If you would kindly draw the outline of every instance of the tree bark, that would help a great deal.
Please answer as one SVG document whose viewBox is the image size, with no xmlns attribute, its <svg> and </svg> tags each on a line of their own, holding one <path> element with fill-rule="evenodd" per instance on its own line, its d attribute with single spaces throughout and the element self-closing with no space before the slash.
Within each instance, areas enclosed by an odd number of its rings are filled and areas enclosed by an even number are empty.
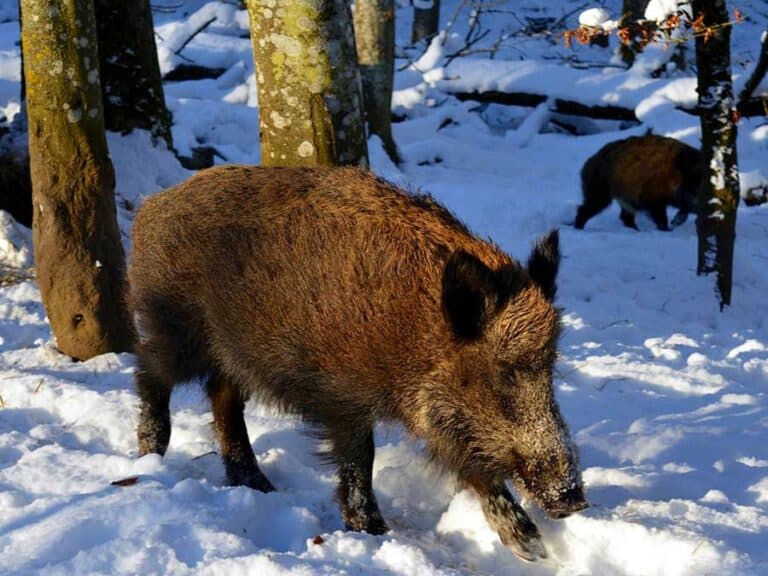
<svg viewBox="0 0 768 576">
<path fill-rule="evenodd" d="M 414 16 L 412 28 L 411 43 L 414 44 L 423 39 L 430 39 L 437 35 L 439 27 L 440 0 L 414 0 Z"/>
<path fill-rule="evenodd" d="M 274 166 L 353 165 L 368 166 L 367 145 L 362 111 L 363 101 L 352 24 L 348 6 L 345 0 L 252 0 L 248 2 L 258 87 L 262 165 Z"/>
<path fill-rule="evenodd" d="M 106 130 L 128 133 L 137 128 L 150 131 L 154 140 L 163 139 L 169 149 L 173 148 L 171 133 L 171 117 L 165 102 L 155 41 L 151 9 L 149 0 L 94 0 L 97 26 L 99 62 Z"/>
<path fill-rule="evenodd" d="M 354 25 L 358 59 L 362 79 L 366 119 L 370 132 L 379 136 L 388 155 L 393 162 L 398 163 L 400 159 L 392 134 L 391 125 L 391 104 L 393 88 L 395 32 L 395 7 L 394 0 L 356 0 L 354 15 Z"/>
<path fill-rule="evenodd" d="M 13 216 L 16 221 L 28 227 L 32 226 L 32 192 L 26 136 L 27 132 L 23 54 L 20 60 L 21 70 L 20 103 L 20 110 L 11 121 L 4 125 L 0 124 L 0 209 L 7 211 Z M 18 8 L 20 21 L 21 7 L 19 2 Z"/>
<path fill-rule="evenodd" d="M 80 360 L 111 351 L 128 351 L 131 347 L 131 333 L 123 299 L 124 255 L 117 223 L 114 199 L 114 172 L 108 155 L 98 70 L 96 31 L 92 0 L 22 0 L 22 40 L 25 63 L 30 156 L 33 192 L 33 243 L 39 285 L 57 347 L 64 353 Z"/>
<path fill-rule="evenodd" d="M 704 14 L 704 23 L 714 33 L 696 35 L 696 56 L 698 71 L 698 89 L 702 136 L 702 150 L 707 170 L 704 177 L 699 198 L 699 214 L 697 220 L 698 244 L 698 260 L 697 271 L 699 275 L 717 272 L 716 288 L 721 308 L 731 303 L 731 291 L 736 217 L 740 194 L 737 155 L 736 103 L 734 98 L 731 75 L 730 52 L 730 30 L 728 13 L 724 0 L 695 0 L 693 4 L 694 16 Z"/>
<path fill-rule="evenodd" d="M 637 54 L 642 51 L 642 46 L 635 38 L 639 30 L 637 24 L 638 20 L 645 20 L 645 11 L 648 4 L 648 0 L 623 0 L 622 7 L 622 13 L 620 21 L 620 27 L 629 29 L 632 39 L 628 45 L 622 43 L 620 46 L 620 52 L 623 62 L 629 67 L 633 64 Z"/>
</svg>

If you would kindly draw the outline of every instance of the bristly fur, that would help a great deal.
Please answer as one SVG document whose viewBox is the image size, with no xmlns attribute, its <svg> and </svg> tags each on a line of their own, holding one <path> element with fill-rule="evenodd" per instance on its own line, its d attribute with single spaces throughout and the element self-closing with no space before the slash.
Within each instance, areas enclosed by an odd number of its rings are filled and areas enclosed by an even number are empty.
<svg viewBox="0 0 768 576">
<path fill-rule="evenodd" d="M 682 224 L 690 212 L 696 213 L 698 209 L 698 194 L 703 176 L 703 156 L 700 151 L 672 138 L 649 134 L 614 141 L 607 144 L 585 162 L 581 172 L 583 203 L 578 209 L 574 225 L 578 229 L 583 229 L 587 221 L 607 208 L 615 198 L 622 208 L 620 217 L 625 226 L 636 229 L 635 216 L 636 211 L 646 211 L 660 230 L 668 230 L 667 206 L 677 207 L 678 212 L 673 221 L 673 227 Z"/>
<path fill-rule="evenodd" d="M 397 420 L 426 442 L 430 456 L 484 496 L 502 478 L 513 478 L 553 515 L 570 511 L 583 501 L 576 454 L 554 399 L 552 377 L 560 318 L 552 303 L 560 251 L 556 231 L 537 243 L 526 270 L 496 246 L 477 237 L 445 208 L 427 196 L 408 194 L 369 173 L 353 168 L 264 168 L 229 166 L 202 171 L 181 185 L 147 199 L 134 221 L 132 262 L 129 272 L 131 305 L 139 333 L 137 387 L 141 400 L 140 453 L 164 453 L 170 430 L 168 401 L 172 387 L 193 377 L 206 381 L 229 481 L 266 491 L 272 488 L 253 457 L 242 414 L 243 401 L 249 396 L 305 418 L 331 447 L 330 457 L 339 469 L 339 502 L 347 527 L 377 533 L 385 530 L 371 487 L 374 424 L 382 420 Z M 534 534 L 513 517 L 505 527 L 494 521 L 505 534 Z M 507 504 L 486 509 L 516 509 Z"/>
</svg>

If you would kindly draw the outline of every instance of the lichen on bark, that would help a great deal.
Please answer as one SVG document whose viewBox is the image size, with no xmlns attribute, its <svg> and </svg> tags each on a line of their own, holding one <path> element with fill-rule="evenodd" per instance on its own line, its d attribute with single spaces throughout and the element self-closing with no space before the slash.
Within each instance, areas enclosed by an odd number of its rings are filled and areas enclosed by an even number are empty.
<svg viewBox="0 0 768 576">
<path fill-rule="evenodd" d="M 114 197 L 114 173 L 107 150 L 98 68 L 95 22 L 91 0 L 61 0 L 54 2 L 22 0 L 22 43 L 24 52 L 30 159 L 33 190 L 33 243 L 38 282 L 56 343 L 61 351 L 75 358 L 84 359 L 109 351 L 125 351 L 131 349 L 131 333 L 123 299 L 124 255 L 117 224 Z"/>
<path fill-rule="evenodd" d="M 329 165 L 350 164 L 368 166 L 365 128 L 362 117 L 362 94 L 349 9 L 344 0 L 252 0 L 248 2 L 259 98 L 262 164 L 274 166 Z"/>
</svg>

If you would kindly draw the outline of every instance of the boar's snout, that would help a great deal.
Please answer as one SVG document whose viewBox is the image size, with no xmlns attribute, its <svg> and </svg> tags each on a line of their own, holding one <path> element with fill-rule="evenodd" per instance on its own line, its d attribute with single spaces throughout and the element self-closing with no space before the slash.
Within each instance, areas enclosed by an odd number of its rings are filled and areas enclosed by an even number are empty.
<svg viewBox="0 0 768 576">
<path fill-rule="evenodd" d="M 590 506 L 586 499 L 583 490 L 582 486 L 576 486 L 563 493 L 562 498 L 551 505 L 546 507 L 545 511 L 547 515 L 554 519 L 563 519 Z"/>
</svg>

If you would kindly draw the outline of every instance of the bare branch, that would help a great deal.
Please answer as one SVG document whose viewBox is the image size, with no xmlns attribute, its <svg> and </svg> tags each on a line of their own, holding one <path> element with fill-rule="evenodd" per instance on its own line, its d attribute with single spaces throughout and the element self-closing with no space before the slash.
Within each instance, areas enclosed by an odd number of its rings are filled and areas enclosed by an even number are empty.
<svg viewBox="0 0 768 576">
<path fill-rule="evenodd" d="M 208 28 L 211 24 L 217 20 L 216 16 L 212 17 L 195 30 L 181 45 L 179 48 L 174 51 L 174 54 L 181 56 L 181 52 L 197 35 L 201 33 Z"/>
</svg>

